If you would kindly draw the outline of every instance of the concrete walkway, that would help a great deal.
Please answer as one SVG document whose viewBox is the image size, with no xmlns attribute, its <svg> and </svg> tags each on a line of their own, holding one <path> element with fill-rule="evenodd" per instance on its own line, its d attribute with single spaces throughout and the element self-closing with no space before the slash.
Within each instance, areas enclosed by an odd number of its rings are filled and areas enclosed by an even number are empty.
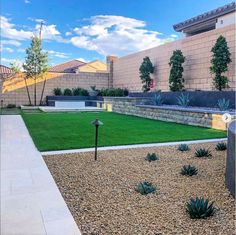
<svg viewBox="0 0 236 235">
<path fill-rule="evenodd" d="M 19 115 L 8 115 L 4 116 L 0 116 L 1 120 L 1 193 L 1 235 L 77 235 L 81 234 L 73 218 L 54 181 L 40 153 L 38 152 L 33 143 L 22 119 Z"/>
<path fill-rule="evenodd" d="M 142 144 L 124 145 L 116 146 L 100 147 L 99 146 L 98 151 L 115 150 L 125 149 L 142 148 L 156 147 L 167 146 L 172 146 L 182 144 L 196 144 L 207 143 L 216 142 L 227 141 L 227 138 L 220 138 L 216 139 L 208 139 L 202 140 L 186 141 L 170 142 L 162 143 Z M 93 152 L 94 150 L 94 148 L 86 148 L 82 149 L 73 149 L 67 150 L 49 151 L 41 152 L 42 155 L 45 156 L 55 155 L 62 154 L 76 153 L 89 152 Z"/>
</svg>

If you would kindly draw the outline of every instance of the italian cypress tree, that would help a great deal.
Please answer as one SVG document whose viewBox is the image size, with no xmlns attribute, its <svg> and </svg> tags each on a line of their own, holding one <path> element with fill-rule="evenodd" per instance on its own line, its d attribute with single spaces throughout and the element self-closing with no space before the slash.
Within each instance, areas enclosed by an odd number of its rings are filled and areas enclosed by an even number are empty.
<svg viewBox="0 0 236 235">
<path fill-rule="evenodd" d="M 211 73 L 214 73 L 215 75 L 214 79 L 213 80 L 213 84 L 215 88 L 221 91 L 222 89 L 226 88 L 226 87 L 228 83 L 228 78 L 226 77 L 221 74 L 228 71 L 228 65 L 231 61 L 229 49 L 226 39 L 222 35 L 220 36 L 219 36 L 215 44 L 211 50 L 212 54 L 213 53 L 211 61 L 212 66 L 210 68 Z"/>
<path fill-rule="evenodd" d="M 172 52 L 174 53 L 173 54 L 170 59 L 169 65 L 171 68 L 169 78 L 169 86 L 171 91 L 180 91 L 184 88 L 184 84 L 183 72 L 184 70 L 182 65 L 185 61 L 185 57 L 183 55 L 181 50 L 176 50 Z"/>
<path fill-rule="evenodd" d="M 32 37 L 32 38 L 30 46 L 26 50 L 26 57 L 25 62 L 23 65 L 26 74 L 26 78 L 33 78 L 34 80 L 34 103 L 35 107 L 37 103 L 37 93 L 36 89 L 37 79 L 41 76 L 47 71 L 48 65 L 48 57 L 47 53 L 43 52 L 42 45 L 42 40 L 38 37 L 36 36 Z"/>
<path fill-rule="evenodd" d="M 144 59 L 143 57 L 143 61 L 139 69 L 140 75 L 140 79 L 141 79 L 143 84 L 144 84 L 142 88 L 144 92 L 148 92 L 150 89 L 150 84 L 151 80 L 150 73 L 151 75 L 154 71 L 154 67 L 149 57 L 145 57 Z"/>
</svg>

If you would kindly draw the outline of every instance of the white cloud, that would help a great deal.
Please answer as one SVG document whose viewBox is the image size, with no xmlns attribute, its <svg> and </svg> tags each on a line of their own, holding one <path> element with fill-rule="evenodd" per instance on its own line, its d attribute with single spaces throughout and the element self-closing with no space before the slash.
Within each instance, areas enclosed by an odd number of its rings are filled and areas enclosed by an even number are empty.
<svg viewBox="0 0 236 235">
<path fill-rule="evenodd" d="M 173 38 L 177 38 L 179 36 L 175 34 L 173 34 L 169 35 Z"/>
<path fill-rule="evenodd" d="M 28 4 L 32 3 L 28 0 L 25 0 L 23 1 L 27 4 Z"/>
<path fill-rule="evenodd" d="M 71 36 L 73 34 L 70 32 L 66 32 L 65 35 L 67 36 Z"/>
<path fill-rule="evenodd" d="M 48 54 L 54 57 L 63 58 L 69 58 L 69 54 L 65 53 L 52 50 L 50 50 L 45 52 L 49 53 Z"/>
<path fill-rule="evenodd" d="M 19 41 L 15 40 L 1 40 L 1 45 L 12 45 L 17 47 L 21 45 L 21 43 Z"/>
<path fill-rule="evenodd" d="M 46 21 L 44 19 L 36 18 L 28 17 L 27 19 L 34 22 L 39 23 L 43 22 L 45 25 Z"/>
<path fill-rule="evenodd" d="M 16 52 L 23 53 L 27 50 L 20 48 L 16 50 L 18 51 Z"/>
<path fill-rule="evenodd" d="M 3 47 L 1 44 L 0 51 L 3 52 L 13 53 L 15 51 L 13 49 L 8 47 Z"/>
<path fill-rule="evenodd" d="M 88 62 L 86 59 L 82 58 L 79 58 L 75 59 L 86 63 Z"/>
<path fill-rule="evenodd" d="M 145 29 L 146 23 L 143 21 L 131 18 L 121 16 L 107 15 L 97 15 L 99 16 L 94 16 L 89 19 L 89 24 L 82 27 L 78 27 L 74 28 L 74 32 L 78 35 L 71 38 L 72 44 L 80 48 L 97 51 L 99 54 L 103 55 L 114 54 L 119 56 L 142 50 L 154 47 L 167 42 L 175 40 L 173 37 L 159 38 L 160 33 L 156 31 L 152 31 Z"/>
<path fill-rule="evenodd" d="M 28 29 L 28 31 L 21 29 L 16 29 L 16 26 L 12 23 L 10 22 L 11 20 L 3 16 L 1 16 L 1 37 L 3 37 L 9 39 L 21 41 L 22 40 L 27 40 L 29 39 L 34 35 L 39 33 L 40 26 L 41 25 L 37 23 L 34 29 L 30 31 Z M 48 25 L 44 24 L 42 30 L 43 39 L 48 40 L 50 40 L 60 42 L 68 42 L 68 40 L 63 39 L 59 31 L 57 30 L 56 25 Z M 41 23 L 41 19 L 35 19 L 33 20 L 37 22 L 40 21 Z"/>
<path fill-rule="evenodd" d="M 10 23 L 10 20 L 7 18 L 3 16 L 2 15 L 0 19 L 1 21 L 1 37 L 5 37 L 6 38 L 15 40 L 17 37 L 17 40 L 25 40 L 31 38 L 33 35 L 33 33 L 29 31 L 21 30 L 23 29 L 18 30 L 16 29 L 14 24 Z"/>
</svg>

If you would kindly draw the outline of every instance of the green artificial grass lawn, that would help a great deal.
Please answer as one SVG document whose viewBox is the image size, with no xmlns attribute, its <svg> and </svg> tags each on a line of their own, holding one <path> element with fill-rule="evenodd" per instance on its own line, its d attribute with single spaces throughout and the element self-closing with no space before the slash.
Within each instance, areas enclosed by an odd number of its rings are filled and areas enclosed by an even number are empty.
<svg viewBox="0 0 236 235">
<path fill-rule="evenodd" d="M 36 113 L 32 114 L 23 112 L 22 116 L 37 148 L 41 151 L 71 149 L 93 147 L 94 145 L 95 127 L 90 123 L 97 118 L 104 123 L 99 129 L 99 146 L 125 145 L 130 144 L 153 143 L 157 143 L 173 141 L 190 140 L 194 140 L 226 137 L 226 132 L 212 129 L 173 123 L 147 119 L 143 118 L 119 114 L 107 112 L 101 112 L 95 113 L 91 112 L 69 113 Z"/>
</svg>

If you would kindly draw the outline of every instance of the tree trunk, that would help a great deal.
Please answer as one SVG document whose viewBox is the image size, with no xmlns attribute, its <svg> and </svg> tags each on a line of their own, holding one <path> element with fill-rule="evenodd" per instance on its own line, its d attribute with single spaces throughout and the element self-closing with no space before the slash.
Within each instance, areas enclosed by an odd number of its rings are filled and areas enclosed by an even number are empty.
<svg viewBox="0 0 236 235">
<path fill-rule="evenodd" d="M 40 105 L 42 105 L 42 101 L 44 93 L 46 82 L 46 77 L 45 77 L 43 86 L 40 100 Z"/>
<path fill-rule="evenodd" d="M 34 104 L 36 107 L 36 77 L 35 77 L 34 90 Z"/>
<path fill-rule="evenodd" d="M 29 105 L 32 105 L 30 96 L 28 87 L 25 76 L 24 79 L 26 88 L 29 101 Z"/>
</svg>

